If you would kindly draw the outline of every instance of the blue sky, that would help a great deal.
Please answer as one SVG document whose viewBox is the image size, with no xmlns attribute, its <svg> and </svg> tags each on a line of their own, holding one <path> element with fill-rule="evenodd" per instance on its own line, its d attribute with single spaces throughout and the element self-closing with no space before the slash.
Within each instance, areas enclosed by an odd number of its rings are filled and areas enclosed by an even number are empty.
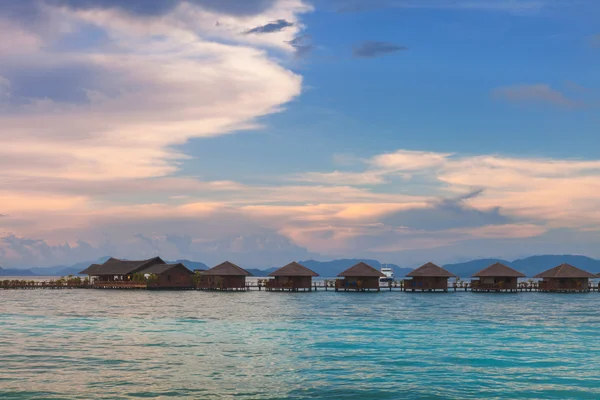
<svg viewBox="0 0 600 400">
<path fill-rule="evenodd" d="M 224 136 L 211 140 L 193 141 L 189 146 L 208 162 L 225 147 L 236 157 L 235 170 L 243 163 L 249 167 L 248 173 L 267 173 L 274 160 L 279 160 L 278 169 L 297 171 L 306 168 L 307 161 L 321 169 L 331 165 L 331 148 L 337 152 L 371 155 L 397 148 L 421 149 L 478 154 L 489 153 L 536 156 L 597 158 L 600 154 L 597 107 L 563 107 L 542 101 L 512 103 L 494 97 L 493 91 L 502 86 L 544 84 L 574 99 L 599 101 L 593 92 L 600 84 L 596 70 L 600 60 L 600 53 L 587 42 L 596 30 L 596 21 L 586 17 L 599 7 L 592 1 L 577 7 L 556 3 L 554 7 L 543 8 L 524 15 L 508 11 L 480 10 L 380 8 L 361 12 L 332 12 L 331 7 L 305 15 L 303 19 L 316 47 L 310 58 L 289 66 L 304 77 L 305 91 L 284 112 L 263 118 L 267 127 L 241 137 Z M 352 47 L 365 40 L 376 40 L 407 46 L 408 50 L 369 59 L 358 59 L 352 56 Z M 189 164 L 190 170 L 200 165 L 195 160 Z"/>
<path fill-rule="evenodd" d="M 597 24 L 600 3 L 590 0 L 458 0 L 304 1 L 300 0 L 196 1 L 42 0 L 0 4 L 0 35 L 13 39 L 0 44 L 0 167 L 0 265 L 25 266 L 77 262 L 103 256 L 190 258 L 212 263 L 227 259 L 256 268 L 304 258 L 368 257 L 410 266 L 431 260 L 441 263 L 477 257 L 517 257 L 540 253 L 580 253 L 598 257 L 600 189 L 600 31 Z"/>
</svg>

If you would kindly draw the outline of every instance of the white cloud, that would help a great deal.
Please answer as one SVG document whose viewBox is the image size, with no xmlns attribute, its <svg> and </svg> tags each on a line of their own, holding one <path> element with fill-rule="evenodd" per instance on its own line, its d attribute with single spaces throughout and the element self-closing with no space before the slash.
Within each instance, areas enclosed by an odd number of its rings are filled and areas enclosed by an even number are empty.
<svg viewBox="0 0 600 400">
<path fill-rule="evenodd" d="M 318 172 L 308 172 L 297 175 L 297 180 L 302 181 L 316 183 L 344 185 L 370 185 L 383 184 L 388 182 L 388 178 L 395 176 L 407 180 L 411 179 L 414 173 L 422 174 L 428 171 L 434 170 L 445 164 L 448 157 L 453 154 L 447 153 L 439 153 L 409 150 L 398 150 L 395 152 L 382 154 L 374 157 L 368 160 L 355 160 L 355 162 L 361 161 L 369 166 L 367 170 L 360 172 L 353 172 L 337 171 L 324 173 Z"/>
<path fill-rule="evenodd" d="M 238 29 L 280 13 L 296 21 L 296 13 L 310 10 L 299 1 L 286 2 L 280 1 L 263 16 L 237 17 L 216 14 L 188 4 L 181 6 L 168 15 L 151 19 L 142 19 L 113 10 L 90 10 L 48 9 L 55 19 L 61 18 L 80 29 L 87 24 L 98 25 L 111 39 L 111 47 L 89 52 L 71 53 L 55 53 L 51 50 L 39 50 L 34 57 L 7 59 L 13 70 L 70 68 L 74 65 L 90 77 L 79 87 L 70 88 L 74 92 L 86 93 L 87 101 L 76 103 L 45 97 L 22 99 L 11 106 L 9 113 L 0 114 L 0 140 L 9 144 L 0 150 L 4 173 L 19 176 L 54 177 L 78 180 L 104 180 L 164 176 L 177 171 L 178 161 L 186 157 L 172 148 L 192 138 L 218 135 L 255 126 L 255 118 L 277 111 L 301 92 L 301 77 L 284 68 L 261 47 L 282 43 L 279 49 L 293 51 L 282 39 L 292 39 L 294 32 L 282 32 L 253 39 L 213 24 L 220 18 Z M 7 93 L 3 79 L 1 93 Z"/>
</svg>

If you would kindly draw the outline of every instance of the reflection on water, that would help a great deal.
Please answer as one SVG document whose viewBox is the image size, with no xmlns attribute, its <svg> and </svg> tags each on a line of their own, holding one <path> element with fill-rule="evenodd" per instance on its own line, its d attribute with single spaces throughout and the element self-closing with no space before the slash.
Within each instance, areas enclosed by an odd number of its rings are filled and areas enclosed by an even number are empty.
<svg viewBox="0 0 600 400">
<path fill-rule="evenodd" d="M 378 293 L 280 293 L 258 292 L 236 293 L 63 290 L 0 291 L 0 399 L 58 398 L 217 398 L 235 396 L 242 398 L 421 398 L 600 398 L 600 384 L 600 293 L 566 295 L 537 293 L 499 294 L 450 293 L 446 294 Z"/>
</svg>

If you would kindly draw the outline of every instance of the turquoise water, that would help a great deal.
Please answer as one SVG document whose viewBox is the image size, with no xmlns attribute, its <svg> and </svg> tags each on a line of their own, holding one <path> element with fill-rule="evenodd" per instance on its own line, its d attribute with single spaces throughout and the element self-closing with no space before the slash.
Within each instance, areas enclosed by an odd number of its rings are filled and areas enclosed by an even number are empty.
<svg viewBox="0 0 600 400">
<path fill-rule="evenodd" d="M 230 398 L 431 399 L 481 398 L 600 399 L 600 294 L 554 294 L 534 293 L 500 294 L 449 293 L 445 294 L 382 293 L 230 293 L 67 290 L 0 290 L 0 399 L 27 399 Z"/>
</svg>

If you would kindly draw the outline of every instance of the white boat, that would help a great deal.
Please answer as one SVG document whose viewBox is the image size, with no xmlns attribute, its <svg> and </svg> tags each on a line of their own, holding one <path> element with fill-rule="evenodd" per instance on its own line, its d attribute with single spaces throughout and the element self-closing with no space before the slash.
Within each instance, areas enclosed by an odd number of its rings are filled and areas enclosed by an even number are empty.
<svg viewBox="0 0 600 400">
<path fill-rule="evenodd" d="M 380 272 L 384 274 L 386 276 L 380 278 L 380 282 L 392 282 L 394 279 L 394 275 L 393 268 L 383 265 L 380 270 Z"/>
</svg>

